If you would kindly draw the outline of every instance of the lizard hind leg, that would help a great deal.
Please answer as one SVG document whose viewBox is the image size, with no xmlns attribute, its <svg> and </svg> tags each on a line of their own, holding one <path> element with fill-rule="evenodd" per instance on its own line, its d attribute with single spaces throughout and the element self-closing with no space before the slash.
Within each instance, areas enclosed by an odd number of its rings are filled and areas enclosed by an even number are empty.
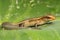
<svg viewBox="0 0 60 40">
<path fill-rule="evenodd" d="M 19 27 L 23 28 L 24 26 L 24 24 L 22 23 L 17 25 L 19 25 Z"/>
</svg>

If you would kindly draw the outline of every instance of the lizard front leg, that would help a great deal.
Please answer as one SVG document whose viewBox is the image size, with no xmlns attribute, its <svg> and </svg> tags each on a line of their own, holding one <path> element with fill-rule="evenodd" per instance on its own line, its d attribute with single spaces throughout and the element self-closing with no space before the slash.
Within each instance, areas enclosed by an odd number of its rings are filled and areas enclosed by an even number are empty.
<svg viewBox="0 0 60 40">
<path fill-rule="evenodd" d="M 41 26 L 36 23 L 35 25 L 35 29 L 41 29 Z M 39 26 L 39 27 L 38 28 L 38 26 Z"/>
</svg>

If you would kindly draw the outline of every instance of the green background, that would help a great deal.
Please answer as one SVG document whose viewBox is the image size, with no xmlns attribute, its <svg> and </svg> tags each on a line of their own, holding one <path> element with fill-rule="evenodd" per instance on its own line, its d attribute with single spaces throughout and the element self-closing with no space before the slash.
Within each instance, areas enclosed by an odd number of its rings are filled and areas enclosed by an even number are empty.
<svg viewBox="0 0 60 40">
<path fill-rule="evenodd" d="M 42 30 L 37 30 L 33 29 L 31 30 L 27 29 L 17 30 L 0 30 L 0 40 L 60 40 L 60 30 L 59 32 L 60 28 L 60 0 L 0 0 L 0 24 L 2 24 L 2 23 L 7 21 L 10 22 L 15 22 L 15 23 L 20 21 L 23 20 L 36 17 L 40 17 L 40 16 L 49 14 L 49 13 L 56 16 L 56 19 L 53 24 L 49 25 L 45 25 L 41 27 L 43 27 Z"/>
</svg>

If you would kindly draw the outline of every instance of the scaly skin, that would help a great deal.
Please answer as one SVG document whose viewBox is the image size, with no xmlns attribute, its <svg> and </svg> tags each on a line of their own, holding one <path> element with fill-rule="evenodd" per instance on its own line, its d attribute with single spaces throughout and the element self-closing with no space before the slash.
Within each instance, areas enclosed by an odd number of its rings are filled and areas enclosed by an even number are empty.
<svg viewBox="0 0 60 40">
<path fill-rule="evenodd" d="M 30 26 L 35 26 L 37 28 L 38 25 L 41 25 L 49 22 L 55 20 L 55 16 L 49 15 L 41 17 L 37 18 L 34 18 L 22 21 L 18 23 L 19 27 L 25 27 L 26 28 Z"/>
<path fill-rule="evenodd" d="M 13 29 L 17 30 L 15 29 L 21 29 L 17 26 L 19 25 L 15 25 L 9 22 L 5 22 L 1 24 L 3 25 L 2 26 L 3 30 L 15 30 Z"/>
<path fill-rule="evenodd" d="M 2 28 L 9 30 L 17 29 L 26 28 L 33 26 L 36 28 L 39 26 L 37 25 L 42 25 L 50 22 L 51 21 L 55 20 L 55 16 L 49 15 L 45 16 L 43 16 L 41 17 L 35 18 L 24 20 L 16 24 L 14 24 L 7 22 L 2 23 Z"/>
</svg>

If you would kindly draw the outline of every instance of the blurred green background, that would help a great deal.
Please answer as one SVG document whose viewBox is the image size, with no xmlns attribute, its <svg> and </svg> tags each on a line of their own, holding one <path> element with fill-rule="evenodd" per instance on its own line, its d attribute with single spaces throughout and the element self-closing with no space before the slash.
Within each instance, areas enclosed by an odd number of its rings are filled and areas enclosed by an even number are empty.
<svg viewBox="0 0 60 40">
<path fill-rule="evenodd" d="M 32 29 L 32 30 L 27 29 L 17 30 L 0 30 L 0 40 L 60 40 L 60 30 L 59 32 L 60 28 L 60 0 L 0 0 L 0 24 L 3 22 L 7 22 L 5 21 L 11 22 L 15 22 L 15 23 L 20 21 L 26 19 L 37 17 L 39 17 L 43 15 L 47 15 L 47 14 L 51 13 L 51 14 L 56 16 L 56 21 L 55 19 L 54 24 L 50 25 L 46 25 L 42 26 L 44 28 L 41 30 L 36 30 Z"/>
<path fill-rule="evenodd" d="M 0 23 L 7 21 L 14 22 L 19 22 L 21 20 L 28 19 L 29 18 L 38 17 L 42 15 L 45 15 L 49 13 L 56 15 L 58 15 L 59 17 L 60 13 L 60 0 L 0 0 Z"/>
</svg>

